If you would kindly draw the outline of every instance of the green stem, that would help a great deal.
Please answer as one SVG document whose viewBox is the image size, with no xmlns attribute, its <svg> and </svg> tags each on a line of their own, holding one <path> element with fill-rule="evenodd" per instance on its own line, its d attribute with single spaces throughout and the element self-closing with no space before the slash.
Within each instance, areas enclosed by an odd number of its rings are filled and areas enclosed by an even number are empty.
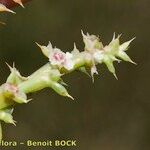
<svg viewBox="0 0 150 150">
<path fill-rule="evenodd" d="M 26 94 L 35 92 L 41 90 L 45 88 L 50 87 L 50 85 L 48 85 L 52 82 L 50 82 L 52 77 L 53 69 L 56 69 L 49 64 L 51 63 L 47 63 L 47 64 L 43 66 L 35 72 L 30 76 L 28 78 L 26 81 L 24 81 L 18 85 L 19 89 L 23 92 L 26 93 Z M 91 64 L 91 60 L 89 63 L 89 60 L 87 61 L 81 57 L 79 57 L 74 60 L 75 61 L 75 65 L 73 69 L 68 71 L 69 70 L 63 69 L 65 68 L 60 69 L 60 72 L 64 75 L 74 71 L 75 70 L 76 70 L 83 66 L 89 66 Z M 59 78 L 59 76 L 57 80 L 61 79 Z"/>
<path fill-rule="evenodd" d="M 30 76 L 29 76 L 27 80 L 19 84 L 18 86 L 20 90 L 27 94 L 30 93 L 38 91 L 46 87 L 48 87 L 47 84 L 47 82 L 50 78 L 52 71 L 51 67 L 49 63 L 47 63 L 47 64 L 43 66 L 35 72 Z"/>
</svg>

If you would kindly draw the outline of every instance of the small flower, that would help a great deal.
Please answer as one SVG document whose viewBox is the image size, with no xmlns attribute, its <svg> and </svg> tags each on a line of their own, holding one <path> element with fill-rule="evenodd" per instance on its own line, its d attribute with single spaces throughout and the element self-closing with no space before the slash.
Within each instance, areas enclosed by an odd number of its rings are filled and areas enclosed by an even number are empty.
<svg viewBox="0 0 150 150">
<path fill-rule="evenodd" d="M 10 83 L 6 83 L 2 85 L 3 91 L 4 96 L 9 99 L 11 99 L 15 102 L 20 103 L 27 103 L 31 100 L 27 100 L 27 98 L 26 94 L 19 90 L 18 86 Z M 11 104 L 11 101 L 10 102 Z"/>
<path fill-rule="evenodd" d="M 52 48 L 52 46 L 50 42 L 49 45 L 47 47 L 49 51 L 49 60 L 53 66 L 54 65 L 55 65 L 61 68 L 63 67 L 68 70 L 69 70 L 73 69 L 74 65 L 73 59 L 73 55 L 71 53 L 67 52 L 65 53 L 60 50 L 61 49 L 56 48 Z"/>
<path fill-rule="evenodd" d="M 93 54 L 93 56 L 95 63 L 102 63 L 104 56 L 104 51 L 102 51 L 96 50 Z"/>
<path fill-rule="evenodd" d="M 74 68 L 73 55 L 71 53 L 67 52 L 66 51 L 66 56 L 64 64 L 64 67 L 68 70 L 72 70 Z"/>
<path fill-rule="evenodd" d="M 17 94 L 19 90 L 17 86 L 9 83 L 6 83 L 4 86 L 5 90 L 11 92 L 9 93 L 13 93 L 15 96 Z"/>
<path fill-rule="evenodd" d="M 51 52 L 49 56 L 49 60 L 52 65 L 55 65 L 59 67 L 60 68 L 64 67 L 65 69 L 69 70 L 73 69 L 74 65 L 73 60 L 73 55 L 71 53 L 67 52 L 65 53 L 60 50 L 61 49 L 55 48 L 54 47 L 53 52 Z"/>
<path fill-rule="evenodd" d="M 87 32 L 86 36 L 83 32 L 84 31 L 80 31 L 82 32 L 83 39 L 85 46 L 85 52 L 87 53 L 88 59 L 89 57 L 91 64 L 92 62 L 91 69 L 91 75 L 93 83 L 94 81 L 94 74 L 98 74 L 96 66 L 96 64 L 104 62 L 103 61 L 104 57 L 104 53 L 102 41 L 101 43 L 99 38 L 100 37 L 98 37 L 94 35 L 89 35 Z"/>
<path fill-rule="evenodd" d="M 41 49 L 44 55 L 49 58 L 49 60 L 51 64 L 51 65 L 58 66 L 58 68 L 63 68 L 63 67 L 68 70 L 72 70 L 74 68 L 73 55 L 72 53 L 68 52 L 65 53 L 63 52 L 59 49 L 55 47 L 56 48 L 53 48 L 51 42 L 48 42 L 50 43 L 46 46 L 42 46 L 37 43 L 36 43 Z"/>
<path fill-rule="evenodd" d="M 56 65 L 61 66 L 63 64 L 64 64 L 66 56 L 65 53 L 60 50 L 61 49 L 54 48 L 53 50 L 49 55 L 49 61 L 50 61 L 52 65 Z"/>
</svg>

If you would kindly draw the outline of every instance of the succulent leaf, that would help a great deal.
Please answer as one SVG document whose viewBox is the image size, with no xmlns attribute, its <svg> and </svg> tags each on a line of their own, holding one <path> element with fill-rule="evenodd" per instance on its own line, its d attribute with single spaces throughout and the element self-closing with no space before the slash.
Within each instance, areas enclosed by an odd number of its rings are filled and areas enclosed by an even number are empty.
<svg viewBox="0 0 150 150">
<path fill-rule="evenodd" d="M 51 81 L 49 85 L 49 87 L 50 87 L 57 93 L 62 96 L 68 97 L 74 100 L 74 98 L 70 95 L 68 93 L 65 87 L 59 83 L 52 81 Z"/>
<path fill-rule="evenodd" d="M 90 75 L 85 67 L 80 67 L 79 70 L 80 71 L 84 73 L 90 77 Z"/>
<path fill-rule="evenodd" d="M 13 120 L 13 117 L 11 113 L 7 112 L 7 110 L 0 110 L 0 120 L 5 121 L 3 122 L 9 123 L 15 125 L 16 125 L 15 122 L 17 122 Z"/>
</svg>

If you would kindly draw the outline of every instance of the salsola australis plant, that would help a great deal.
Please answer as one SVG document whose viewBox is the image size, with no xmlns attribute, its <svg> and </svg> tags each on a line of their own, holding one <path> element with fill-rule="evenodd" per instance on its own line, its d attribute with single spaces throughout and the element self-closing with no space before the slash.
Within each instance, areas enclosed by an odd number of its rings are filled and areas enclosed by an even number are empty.
<svg viewBox="0 0 150 150">
<path fill-rule="evenodd" d="M 86 36 L 82 31 L 83 41 L 85 45 L 84 51 L 80 52 L 77 48 L 75 44 L 72 52 L 64 52 L 57 48 L 52 46 L 51 42 L 46 46 L 41 45 L 36 43 L 39 47 L 44 55 L 48 58 L 48 63 L 46 64 L 29 76 L 27 77 L 22 76 L 18 70 L 16 69 L 14 65 L 12 67 L 7 64 L 10 69 L 10 74 L 7 79 L 5 83 L 0 86 L 0 120 L 8 123 L 16 125 L 16 121 L 14 121 L 12 115 L 14 108 L 17 104 L 21 104 L 30 102 L 32 100 L 27 98 L 27 94 L 38 91 L 44 88 L 51 88 L 59 94 L 59 95 L 68 97 L 74 100 L 74 99 L 68 92 L 65 87 L 66 83 L 63 81 L 62 76 L 71 72 L 75 70 L 78 70 L 85 73 L 89 75 L 90 73 L 93 83 L 94 81 L 94 74 L 98 74 L 97 70 L 96 65 L 104 63 L 108 69 L 115 77 L 117 79 L 113 62 L 115 61 L 119 62 L 122 60 L 130 62 L 135 64 L 126 53 L 126 51 L 133 39 L 124 43 L 120 44 L 120 35 L 117 37 L 115 37 L 115 33 L 112 40 L 108 45 L 104 46 L 103 45 L 98 36 L 92 35 L 86 34 Z M 10 12 L 15 14 L 16 13 L 9 8 L 16 6 L 14 5 L 18 4 L 24 8 L 23 2 L 24 3 L 31 0 L 0 0 L 0 12 Z M 0 142 L 2 139 L 2 132 L 1 121 L 0 124 Z"/>
<path fill-rule="evenodd" d="M 16 69 L 14 65 L 12 67 L 8 65 L 10 69 L 10 74 L 7 79 L 5 83 L 0 86 L 0 120 L 6 123 L 15 124 L 16 123 L 13 119 L 12 115 L 14 108 L 17 104 L 21 104 L 30 102 L 30 99 L 27 98 L 27 94 L 38 91 L 44 88 L 50 88 L 60 95 L 68 97 L 74 99 L 68 92 L 65 87 L 66 84 L 62 81 L 62 76 L 76 70 L 79 70 L 85 73 L 90 73 L 90 74 L 94 82 L 94 74 L 98 74 L 96 66 L 103 63 L 107 66 L 108 70 L 117 78 L 114 67 L 113 62 L 115 61 L 119 62 L 122 60 L 130 62 L 135 64 L 129 57 L 126 53 L 127 48 L 128 49 L 129 45 L 133 39 L 130 40 L 124 43 L 120 44 L 120 35 L 116 38 L 114 34 L 112 41 L 104 47 L 98 36 L 87 34 L 85 35 L 82 31 L 83 41 L 85 45 L 83 52 L 78 50 L 75 44 L 73 50 L 70 52 L 64 52 L 57 48 L 52 46 L 53 45 L 49 42 L 48 46 L 43 46 L 37 43 L 42 52 L 48 59 L 48 63 L 46 64 L 29 76 L 27 77 L 22 76 L 18 70 Z M 2 130 L 0 127 L 0 139 L 2 139 Z"/>
</svg>

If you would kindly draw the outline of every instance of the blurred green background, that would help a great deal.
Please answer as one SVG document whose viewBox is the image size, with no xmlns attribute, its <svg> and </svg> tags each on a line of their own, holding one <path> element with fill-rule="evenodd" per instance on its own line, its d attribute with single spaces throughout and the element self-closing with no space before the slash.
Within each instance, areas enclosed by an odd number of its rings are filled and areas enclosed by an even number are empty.
<svg viewBox="0 0 150 150">
<path fill-rule="evenodd" d="M 17 127 L 10 125 L 3 124 L 4 132 L 4 140 L 26 141 L 27 139 L 42 140 L 70 139 L 77 140 L 77 148 L 57 148 L 59 149 L 92 150 L 150 150 L 150 57 L 150 35 L 150 0 L 65 0 L 61 1 L 51 0 L 34 0 L 26 4 L 25 10 L 20 7 L 14 9 L 17 13 L 16 15 L 8 14 L 1 14 L 0 20 L 7 22 L 6 26 L 0 26 L 0 84 L 4 83 L 9 74 L 9 70 L 4 62 L 11 64 L 15 62 L 17 67 L 23 75 L 27 76 L 46 63 L 47 59 L 41 54 L 39 49 L 34 42 L 46 45 L 50 41 L 59 48 L 65 51 L 71 51 L 73 47 L 73 43 L 76 42 L 78 48 L 83 50 L 83 44 L 80 30 L 94 34 L 99 35 L 106 45 L 111 40 L 114 32 L 118 34 L 122 33 L 122 40 L 123 42 L 137 36 L 136 40 L 132 43 L 128 52 L 129 56 L 138 64 L 137 66 L 124 62 L 120 64 L 116 64 L 117 75 L 119 79 L 118 81 L 109 73 L 104 65 L 99 66 L 99 71 L 100 75 L 95 77 L 95 82 L 93 85 L 90 78 L 83 74 L 78 72 L 73 73 L 65 76 L 64 79 L 69 85 L 68 90 L 76 100 L 74 101 L 60 96 L 50 89 L 45 89 L 37 93 L 30 95 L 34 100 L 26 105 L 21 105 L 17 106 L 14 112 L 14 118 L 17 122 Z M 27 149 L 29 148 L 21 146 L 15 149 Z M 37 148 L 32 147 L 31 150 L 45 149 L 43 148 Z M 47 149 L 58 149 L 53 147 Z"/>
</svg>

